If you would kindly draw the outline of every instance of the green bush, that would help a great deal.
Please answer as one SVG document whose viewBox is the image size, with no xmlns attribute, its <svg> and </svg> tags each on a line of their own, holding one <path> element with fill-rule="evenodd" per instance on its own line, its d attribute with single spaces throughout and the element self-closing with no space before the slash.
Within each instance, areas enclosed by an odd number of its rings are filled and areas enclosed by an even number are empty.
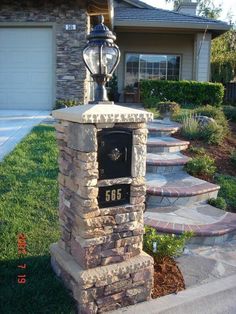
<svg viewBox="0 0 236 314">
<path fill-rule="evenodd" d="M 236 107 L 230 106 L 224 106 L 223 109 L 224 113 L 227 118 L 228 119 L 232 121 L 236 122 Z"/>
<path fill-rule="evenodd" d="M 174 101 L 181 104 L 191 104 L 195 106 L 199 106 L 203 105 L 210 104 L 214 106 L 220 106 L 222 103 L 224 95 L 224 88 L 222 84 L 218 83 L 201 82 L 191 81 L 177 81 L 155 80 L 142 80 L 140 83 L 141 97 L 145 105 L 148 99 L 153 98 L 152 105 L 161 101 Z"/>
<path fill-rule="evenodd" d="M 206 116 L 212 118 L 216 121 L 218 125 L 221 125 L 224 129 L 225 133 L 229 132 L 228 131 L 228 122 L 226 118 L 222 109 L 221 108 L 217 108 L 213 106 L 209 105 L 205 105 L 207 106 L 196 108 L 194 111 L 195 114 L 198 115 Z"/>
<path fill-rule="evenodd" d="M 189 174 L 193 175 L 194 176 L 203 176 L 212 177 L 215 173 L 217 169 L 215 165 L 215 161 L 210 156 L 206 155 L 200 155 L 202 156 L 197 156 L 193 158 L 186 164 L 185 168 Z"/>
<path fill-rule="evenodd" d="M 151 227 L 145 226 L 144 245 L 144 251 L 147 251 L 146 252 L 154 257 L 154 259 L 159 260 L 166 256 L 171 257 L 175 257 L 181 255 L 185 246 L 186 242 L 187 241 L 193 236 L 193 232 L 186 232 L 181 235 L 177 236 L 176 235 L 158 234 L 156 230 L 157 229 L 155 229 Z"/>
<path fill-rule="evenodd" d="M 218 123 L 212 122 L 214 123 L 210 123 L 202 129 L 202 131 L 201 135 L 204 141 L 205 141 L 209 144 L 218 145 L 222 143 L 225 136 L 225 132 L 223 126 L 216 124 Z"/>
<path fill-rule="evenodd" d="M 143 98 L 144 107 L 147 108 L 155 108 L 156 110 L 158 102 L 158 101 L 156 97 L 155 97 L 149 96 L 151 97 L 148 97 L 144 99 Z"/>
<path fill-rule="evenodd" d="M 216 183 L 220 185 L 221 187 L 221 189 L 219 191 L 219 197 L 223 197 L 226 201 L 227 204 L 232 211 L 236 212 L 236 177 L 223 175 L 217 175 L 216 178 Z"/>
<path fill-rule="evenodd" d="M 181 122 L 182 122 L 182 126 L 180 131 L 182 135 L 186 138 L 191 140 L 196 139 L 197 139 L 201 136 L 200 131 L 199 124 L 194 115 L 187 115 L 185 116 L 184 116 Z"/>
<path fill-rule="evenodd" d="M 216 197 L 218 198 L 212 198 L 208 200 L 208 204 L 210 204 L 210 205 L 220 209 L 226 210 L 227 208 L 227 204 L 224 198 L 220 197 Z"/>
<path fill-rule="evenodd" d="M 236 149 L 234 149 L 231 151 L 230 158 L 231 162 L 236 166 Z"/>
</svg>

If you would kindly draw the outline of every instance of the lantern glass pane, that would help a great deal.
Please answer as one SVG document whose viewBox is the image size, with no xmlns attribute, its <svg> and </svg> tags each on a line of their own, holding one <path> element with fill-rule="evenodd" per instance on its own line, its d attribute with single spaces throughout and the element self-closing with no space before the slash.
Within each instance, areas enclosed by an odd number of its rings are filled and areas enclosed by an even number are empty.
<svg viewBox="0 0 236 314">
<path fill-rule="evenodd" d="M 100 71 L 99 66 L 99 47 L 97 46 L 89 46 L 85 48 L 84 53 L 84 60 L 89 69 L 92 74 L 99 74 Z"/>
<path fill-rule="evenodd" d="M 111 74 L 112 70 L 113 70 L 118 58 L 118 52 L 116 48 L 112 47 L 102 47 L 102 70 L 102 74 Z"/>
</svg>

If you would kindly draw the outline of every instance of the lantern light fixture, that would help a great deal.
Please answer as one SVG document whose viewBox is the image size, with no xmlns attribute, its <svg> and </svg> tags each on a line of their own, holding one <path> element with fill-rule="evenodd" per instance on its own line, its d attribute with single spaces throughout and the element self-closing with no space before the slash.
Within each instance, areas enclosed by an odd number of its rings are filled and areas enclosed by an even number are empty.
<svg viewBox="0 0 236 314">
<path fill-rule="evenodd" d="M 105 86 L 112 76 L 119 62 L 120 58 L 120 51 L 118 46 L 113 42 L 117 39 L 115 35 L 104 23 L 104 17 L 99 15 L 99 24 L 96 25 L 88 36 L 87 35 L 88 42 L 83 51 L 83 59 L 87 68 L 91 74 L 93 79 L 97 85 L 95 90 L 95 94 L 94 101 L 89 103 L 110 103 L 107 96 L 107 91 Z"/>
</svg>

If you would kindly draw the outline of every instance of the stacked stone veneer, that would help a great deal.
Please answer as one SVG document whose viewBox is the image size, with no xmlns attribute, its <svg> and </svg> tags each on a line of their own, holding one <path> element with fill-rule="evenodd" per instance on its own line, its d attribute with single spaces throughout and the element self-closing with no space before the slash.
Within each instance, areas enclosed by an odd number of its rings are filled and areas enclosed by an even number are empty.
<svg viewBox="0 0 236 314">
<path fill-rule="evenodd" d="M 5 27 L 13 25 L 15 27 L 50 27 L 53 31 L 53 41 L 52 46 L 55 46 L 56 82 L 56 91 L 55 95 L 57 99 L 73 99 L 82 102 L 87 101 L 89 90 L 89 85 L 87 75 L 82 56 L 83 49 L 87 41 L 86 37 L 89 30 L 89 18 L 86 9 L 79 6 L 78 2 L 71 0 L 64 1 L 60 0 L 52 0 L 48 1 L 44 0 L 1 0 L 0 7 L 0 23 L 8 23 L 1 25 Z M 77 28 L 75 31 L 65 31 L 65 24 L 76 24 Z M 55 76 L 52 69 L 52 77 Z"/>
<path fill-rule="evenodd" d="M 59 163 L 60 171 L 59 177 L 60 193 L 59 213 L 61 229 L 61 238 L 58 243 L 51 246 L 52 266 L 57 274 L 72 292 L 74 298 L 78 304 L 78 313 L 96 313 L 103 312 L 150 299 L 153 274 L 153 259 L 142 251 L 143 233 L 143 216 L 145 196 L 145 159 L 147 131 L 145 123 L 139 122 L 125 122 L 132 119 L 124 116 L 121 111 L 120 119 L 122 123 L 112 123 L 106 118 L 106 124 L 101 118 L 99 123 L 83 123 L 61 119 L 56 126 L 58 143 L 60 151 Z M 98 175 L 97 149 L 98 151 L 97 135 L 99 131 L 107 127 L 125 127 L 133 130 L 132 177 L 104 180 L 99 180 Z M 110 186 L 114 184 L 130 184 L 131 188 L 129 204 L 114 207 L 98 208 L 98 192 L 100 186 Z M 137 120 L 145 120 L 150 116 L 144 112 L 143 116 L 135 111 Z M 99 121 L 99 117 L 89 115 L 87 120 L 94 121 Z M 72 112 L 72 119 L 77 120 Z M 62 114 L 63 118 L 67 116 Z"/>
</svg>

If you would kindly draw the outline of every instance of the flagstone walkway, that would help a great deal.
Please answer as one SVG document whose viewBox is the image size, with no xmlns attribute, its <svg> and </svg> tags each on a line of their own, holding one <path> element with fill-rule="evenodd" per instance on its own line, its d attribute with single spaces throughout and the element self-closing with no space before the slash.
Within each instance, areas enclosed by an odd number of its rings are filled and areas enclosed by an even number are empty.
<svg viewBox="0 0 236 314">
<path fill-rule="evenodd" d="M 146 177 L 147 183 L 147 210 L 145 214 L 145 224 L 149 225 L 157 229 L 159 232 L 180 234 L 185 231 L 193 231 L 195 236 L 192 241 L 194 243 L 211 245 L 224 242 L 228 240 L 236 239 L 236 214 L 226 212 L 211 206 L 207 202 L 209 198 L 216 198 L 220 188 L 219 186 L 191 176 L 185 172 L 184 167 L 190 158 L 183 155 L 181 151 L 187 149 L 189 142 L 176 139 L 171 136 L 180 129 L 180 124 L 167 120 L 154 120 L 149 126 L 149 136 L 147 146 L 147 173 Z"/>
</svg>

